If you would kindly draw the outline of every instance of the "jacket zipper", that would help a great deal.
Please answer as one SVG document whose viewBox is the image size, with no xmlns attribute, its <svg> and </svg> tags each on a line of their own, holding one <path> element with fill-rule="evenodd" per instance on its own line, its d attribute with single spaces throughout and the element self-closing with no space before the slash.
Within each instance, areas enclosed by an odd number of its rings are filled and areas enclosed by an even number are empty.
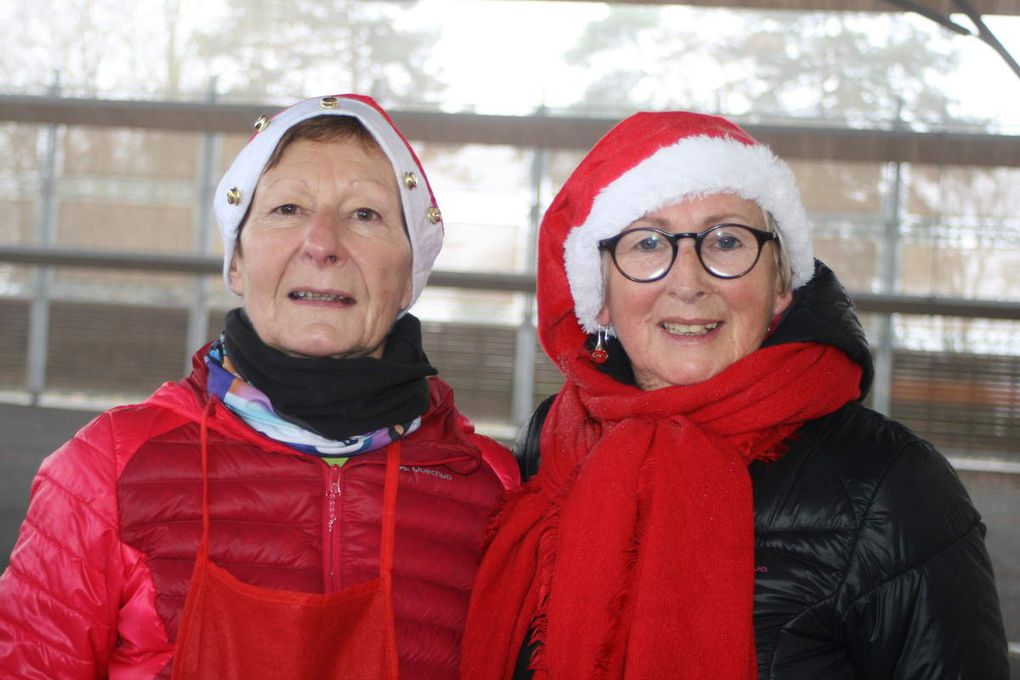
<svg viewBox="0 0 1020 680">
<path fill-rule="evenodd" d="M 340 480 L 341 470 L 340 466 L 329 465 L 328 486 L 326 494 L 327 508 L 325 548 L 325 557 L 327 564 L 328 581 L 326 591 L 333 592 L 338 591 L 338 576 L 337 572 L 338 564 L 339 536 L 339 506 L 341 493 Z"/>
</svg>

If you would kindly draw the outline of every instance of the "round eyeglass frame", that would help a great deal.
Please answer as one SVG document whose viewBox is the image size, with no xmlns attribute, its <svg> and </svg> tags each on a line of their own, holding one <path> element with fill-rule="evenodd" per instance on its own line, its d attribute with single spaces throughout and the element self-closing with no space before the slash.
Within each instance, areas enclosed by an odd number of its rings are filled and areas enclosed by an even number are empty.
<svg viewBox="0 0 1020 680">
<path fill-rule="evenodd" d="M 727 280 L 741 278 L 754 269 L 760 259 L 765 243 L 775 240 L 779 242 L 778 232 L 770 232 L 738 223 L 719 223 L 699 232 L 691 232 L 671 233 L 656 227 L 636 227 L 627 229 L 612 237 L 598 241 L 598 250 L 609 251 L 615 267 L 625 278 L 638 283 L 649 283 L 663 279 L 671 270 L 679 253 L 679 243 L 682 239 L 691 238 L 695 240 L 695 251 L 699 262 L 705 271 L 717 278 Z M 725 227 L 746 229 L 756 238 L 758 248 L 754 261 L 741 273 L 733 275 L 721 274 L 711 269 L 703 260 L 701 250 L 705 238 L 714 231 Z M 638 230 L 658 233 L 668 240 L 672 249 L 672 255 L 668 266 L 659 274 L 650 278 L 642 278 L 631 276 L 621 268 L 616 258 L 616 247 L 618 242 L 628 234 Z"/>
</svg>

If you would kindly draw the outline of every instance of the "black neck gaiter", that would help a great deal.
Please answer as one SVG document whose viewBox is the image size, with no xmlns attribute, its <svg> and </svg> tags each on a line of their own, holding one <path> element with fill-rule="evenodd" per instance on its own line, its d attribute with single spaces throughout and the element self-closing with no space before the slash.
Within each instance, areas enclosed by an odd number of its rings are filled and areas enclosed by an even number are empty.
<svg viewBox="0 0 1020 680">
<path fill-rule="evenodd" d="M 418 319 L 408 313 L 397 320 L 385 342 L 383 358 L 303 358 L 286 355 L 262 342 L 242 309 L 237 307 L 226 315 L 224 337 L 225 350 L 242 378 L 264 393 L 279 416 L 327 438 L 337 440 L 367 433 L 388 426 L 410 422 L 428 410 L 429 392 L 426 377 L 438 373 L 429 363 L 422 346 L 421 327 Z"/>
</svg>

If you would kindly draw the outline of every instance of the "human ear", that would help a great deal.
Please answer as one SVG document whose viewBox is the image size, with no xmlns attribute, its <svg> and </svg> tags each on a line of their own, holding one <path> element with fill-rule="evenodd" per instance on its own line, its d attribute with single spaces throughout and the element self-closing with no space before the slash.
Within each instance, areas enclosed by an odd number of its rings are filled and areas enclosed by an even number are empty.
<svg viewBox="0 0 1020 680">
<path fill-rule="evenodd" d="M 243 297 L 244 291 L 242 271 L 243 261 L 238 252 L 235 249 L 228 271 L 229 289 L 236 295 Z"/>
<path fill-rule="evenodd" d="M 406 282 L 404 291 L 399 308 L 401 310 L 407 310 L 411 304 L 413 285 L 412 277 L 409 275 Z"/>
<path fill-rule="evenodd" d="M 603 305 L 596 318 L 601 327 L 609 327 L 612 323 L 609 309 L 608 300 L 604 300 Z"/>
<path fill-rule="evenodd" d="M 793 296 L 793 290 L 787 290 L 784 292 L 777 294 L 776 301 L 774 308 L 774 315 L 779 315 L 786 311 L 792 302 Z"/>
</svg>

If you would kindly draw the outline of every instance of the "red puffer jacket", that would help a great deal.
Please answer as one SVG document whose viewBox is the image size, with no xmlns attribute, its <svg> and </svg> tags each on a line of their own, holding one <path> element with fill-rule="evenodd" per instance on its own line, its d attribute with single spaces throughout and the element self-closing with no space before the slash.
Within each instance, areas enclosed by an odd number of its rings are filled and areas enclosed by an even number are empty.
<svg viewBox="0 0 1020 680">
<path fill-rule="evenodd" d="M 47 680 L 106 677 L 136 679 L 166 677 L 201 530 L 200 416 L 208 398 L 201 351 L 189 379 L 164 385 L 143 404 L 116 408 L 98 417 L 43 463 L 33 486 L 30 507 L 8 567 L 0 581 L 0 676 Z M 385 449 L 361 455 L 335 468 L 256 433 L 217 401 L 209 414 L 211 558 L 241 580 L 265 587 L 308 592 L 332 592 L 377 577 Z M 518 470 L 509 453 L 495 442 L 474 433 L 471 424 L 454 407 L 451 389 L 439 379 L 429 380 L 431 402 L 420 429 L 402 441 L 395 547 L 394 593 L 401 678 L 455 678 L 467 604 L 480 556 L 486 519 L 502 491 L 518 484 Z"/>
</svg>

